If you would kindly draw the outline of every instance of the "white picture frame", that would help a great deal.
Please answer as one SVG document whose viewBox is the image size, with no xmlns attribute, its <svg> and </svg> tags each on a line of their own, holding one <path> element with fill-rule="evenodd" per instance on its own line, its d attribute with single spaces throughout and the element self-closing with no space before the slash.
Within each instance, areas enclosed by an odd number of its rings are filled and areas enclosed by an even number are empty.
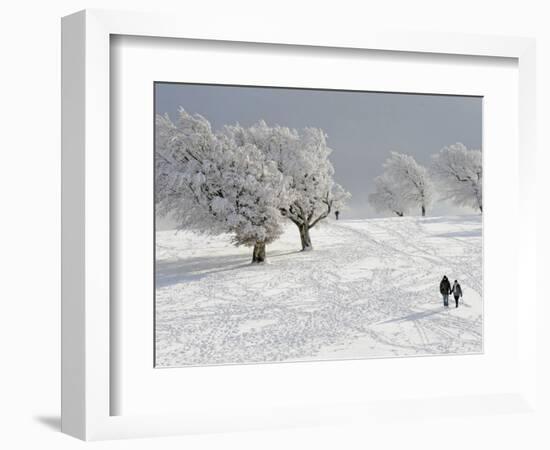
<svg viewBox="0 0 550 450">
<path fill-rule="evenodd" d="M 520 411 L 536 408 L 536 318 L 535 255 L 536 247 L 533 184 L 535 169 L 535 44 L 533 39 L 426 33 L 427 34 L 351 30 L 347 33 L 331 33 L 311 26 L 301 30 L 282 30 L 278 27 L 235 27 L 220 20 L 205 28 L 201 22 L 167 15 L 88 10 L 65 17 L 62 23 L 62 124 L 62 430 L 66 433 L 87 440 L 250 429 L 371 418 L 387 412 L 388 405 L 343 402 L 332 406 L 329 412 L 312 403 L 293 409 L 275 407 L 263 414 L 231 415 L 231 405 L 220 405 L 220 414 L 168 414 L 112 415 L 111 394 L 115 388 L 110 377 L 110 367 L 113 357 L 110 335 L 114 332 L 110 308 L 111 283 L 110 276 L 111 243 L 110 238 L 110 180 L 113 175 L 110 170 L 110 37 L 114 35 L 293 45 L 339 49 L 362 49 L 386 51 L 512 58 L 518 61 L 519 85 L 519 176 L 518 209 L 523 219 L 519 225 L 518 235 L 512 244 L 517 256 L 517 284 L 523 293 L 517 316 L 519 373 L 515 391 L 494 395 L 474 395 L 466 399 L 441 398 L 441 405 L 453 405 L 466 415 L 481 409 L 487 413 L 497 412 L 504 406 Z M 419 399 L 411 409 L 426 407 Z"/>
</svg>

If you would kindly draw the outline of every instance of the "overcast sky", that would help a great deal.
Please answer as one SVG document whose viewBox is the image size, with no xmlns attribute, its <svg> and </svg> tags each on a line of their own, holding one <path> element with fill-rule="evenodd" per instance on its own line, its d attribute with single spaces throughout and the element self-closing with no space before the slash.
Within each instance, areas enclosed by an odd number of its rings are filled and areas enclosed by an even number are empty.
<svg viewBox="0 0 550 450">
<path fill-rule="evenodd" d="M 262 119 L 270 125 L 279 125 L 297 128 L 309 126 L 322 128 L 328 136 L 328 144 L 333 150 L 330 158 L 335 169 L 335 179 L 352 194 L 348 209 L 341 214 L 346 218 L 383 217 L 369 206 L 367 199 L 369 193 L 373 191 L 373 179 L 382 172 L 382 164 L 392 150 L 412 155 L 420 164 L 429 165 L 430 156 L 446 145 L 461 142 L 469 148 L 481 149 L 482 139 L 482 101 L 480 97 L 451 96 L 324 90 L 315 90 L 156 83 L 156 113 L 167 113 L 174 119 L 180 106 L 190 113 L 199 113 L 210 121 L 214 129 L 237 122 L 244 126 L 250 125 Z M 437 215 L 474 213 L 474 211 L 456 208 L 449 204 L 435 203 L 427 215 Z"/>
</svg>

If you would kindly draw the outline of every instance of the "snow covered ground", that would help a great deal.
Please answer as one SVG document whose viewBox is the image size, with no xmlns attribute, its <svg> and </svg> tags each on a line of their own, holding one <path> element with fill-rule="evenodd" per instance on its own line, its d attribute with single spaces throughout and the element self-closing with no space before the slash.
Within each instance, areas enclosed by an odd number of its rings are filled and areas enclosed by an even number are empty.
<svg viewBox="0 0 550 450">
<path fill-rule="evenodd" d="M 268 264 L 250 265 L 251 249 L 232 247 L 227 236 L 209 237 L 189 232 L 159 231 L 156 235 L 156 363 L 162 367 L 216 364 L 448 354 L 482 353 L 482 258 L 481 215 L 471 216 L 324 221 L 312 230 L 313 252 L 301 252 L 298 230 L 292 223 L 288 225 L 283 236 L 267 248 Z M 445 273 L 451 281 L 458 279 L 465 295 L 458 309 L 454 309 L 454 298 L 449 309 L 443 309 L 438 283 Z"/>
</svg>

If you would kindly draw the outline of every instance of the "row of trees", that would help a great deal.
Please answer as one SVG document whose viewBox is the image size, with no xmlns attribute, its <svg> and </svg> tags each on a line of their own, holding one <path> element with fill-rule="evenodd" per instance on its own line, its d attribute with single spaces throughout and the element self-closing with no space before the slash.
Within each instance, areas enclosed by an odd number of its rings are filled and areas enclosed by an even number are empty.
<svg viewBox="0 0 550 450">
<path fill-rule="evenodd" d="M 277 239 L 282 233 L 282 221 L 288 218 L 298 229 L 303 250 L 313 249 L 309 231 L 333 211 L 340 208 L 351 195 L 333 180 L 334 170 L 329 158 L 331 151 L 326 142 L 326 135 L 321 129 L 311 128 L 297 130 L 279 126 L 268 126 L 263 120 L 248 128 L 237 124 L 214 131 L 207 119 L 197 114 L 191 115 L 181 108 L 175 123 L 166 115 L 156 117 L 155 156 L 155 189 L 157 212 L 162 215 L 169 215 L 178 220 L 182 227 L 212 234 L 231 233 L 234 244 L 253 247 L 253 262 L 263 262 L 266 258 L 266 245 Z"/>
<path fill-rule="evenodd" d="M 444 148 L 439 153 L 432 156 L 431 166 L 427 168 L 419 164 L 409 155 L 393 152 L 383 165 L 385 171 L 374 180 L 375 186 L 375 192 L 369 195 L 369 201 L 377 211 L 388 211 L 401 216 L 416 208 L 424 217 L 434 198 L 434 191 L 436 185 L 439 198 L 452 201 L 455 205 L 471 207 L 482 212 L 482 156 L 480 150 L 468 150 L 461 142 Z"/>
</svg>

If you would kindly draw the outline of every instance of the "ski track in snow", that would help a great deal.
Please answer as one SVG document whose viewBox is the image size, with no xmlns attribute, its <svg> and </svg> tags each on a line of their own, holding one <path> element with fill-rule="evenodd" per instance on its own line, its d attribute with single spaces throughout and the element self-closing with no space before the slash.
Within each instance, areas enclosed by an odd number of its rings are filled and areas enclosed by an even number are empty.
<svg viewBox="0 0 550 450">
<path fill-rule="evenodd" d="M 281 238 L 268 247 L 268 264 L 250 265 L 251 249 L 232 247 L 226 237 L 207 237 L 188 232 L 161 231 L 157 233 L 156 310 L 156 363 L 162 367 L 196 365 L 423 355 L 478 353 L 482 351 L 482 252 L 480 216 L 431 218 L 404 218 L 328 221 L 312 230 L 313 252 L 300 252 L 298 230 L 290 224 Z M 454 299 L 450 298 L 450 308 L 444 310 L 438 288 L 442 274 L 460 281 L 465 296 L 458 309 L 454 309 Z"/>
</svg>

